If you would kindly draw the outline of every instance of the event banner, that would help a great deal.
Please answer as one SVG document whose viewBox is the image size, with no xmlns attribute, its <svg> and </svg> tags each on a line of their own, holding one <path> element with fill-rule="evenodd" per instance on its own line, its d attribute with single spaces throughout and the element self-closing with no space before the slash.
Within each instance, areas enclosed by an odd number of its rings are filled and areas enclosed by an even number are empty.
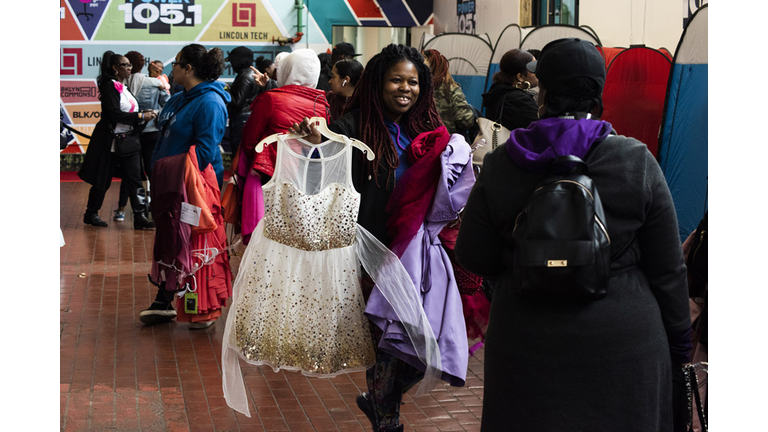
<svg viewBox="0 0 768 432">
<path fill-rule="evenodd" d="M 226 56 L 235 46 L 248 46 L 258 56 L 273 59 L 278 52 L 291 49 L 274 43 L 273 38 L 290 36 L 267 1 L 252 0 L 60 0 L 60 98 L 64 123 L 88 136 L 101 116 L 96 81 L 104 52 L 108 50 L 121 54 L 131 51 L 139 51 L 148 61 L 159 60 L 165 65 L 164 74 L 171 75 L 171 63 L 180 49 L 191 43 L 199 43 L 209 48 L 220 47 Z M 85 151 L 89 139 L 75 133 L 65 152 L 80 153 Z M 221 79 L 230 82 L 235 76 L 228 62 Z M 147 73 L 146 66 L 141 73 Z"/>
</svg>

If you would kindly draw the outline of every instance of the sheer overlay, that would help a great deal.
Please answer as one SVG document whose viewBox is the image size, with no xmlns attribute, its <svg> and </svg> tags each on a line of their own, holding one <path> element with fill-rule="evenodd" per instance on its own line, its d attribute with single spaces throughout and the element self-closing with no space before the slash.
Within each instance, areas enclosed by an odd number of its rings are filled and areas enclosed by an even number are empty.
<svg viewBox="0 0 768 432">
<path fill-rule="evenodd" d="M 308 376 L 328 377 L 369 368 L 375 361 L 375 354 L 360 284 L 362 265 L 397 312 L 427 370 L 427 376 L 418 390 L 423 393 L 432 388 L 440 376 L 440 358 L 436 340 L 419 301 L 418 292 L 397 257 L 356 223 L 360 199 L 352 184 L 351 175 L 352 147 L 349 142 L 328 141 L 317 146 L 300 139 L 286 140 L 281 136 L 277 142 L 276 170 L 272 178 L 263 188 L 265 209 L 264 217 L 254 231 L 243 257 L 233 290 L 233 302 L 229 310 L 222 349 L 223 391 L 229 407 L 250 416 L 239 360 L 256 365 L 266 365 L 277 371 L 281 369 L 299 371 Z"/>
</svg>

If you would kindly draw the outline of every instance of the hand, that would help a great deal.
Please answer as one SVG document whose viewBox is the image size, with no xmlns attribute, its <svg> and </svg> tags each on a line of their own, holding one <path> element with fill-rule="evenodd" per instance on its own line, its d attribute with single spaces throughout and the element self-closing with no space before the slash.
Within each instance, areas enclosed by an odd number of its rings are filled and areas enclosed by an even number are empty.
<svg viewBox="0 0 768 432">
<path fill-rule="evenodd" d="M 150 110 L 151 111 L 146 111 L 142 112 L 143 120 L 146 122 L 148 122 L 156 118 L 157 116 L 155 112 Z"/>
<path fill-rule="evenodd" d="M 313 144 L 320 144 L 322 140 L 321 132 L 319 132 L 314 124 L 310 124 L 309 118 L 305 117 L 301 123 L 293 123 L 289 130 L 291 134 L 292 133 L 300 135 L 306 140 Z"/>
<path fill-rule="evenodd" d="M 264 87 L 266 86 L 269 80 L 269 79 L 268 75 L 264 74 L 259 71 L 254 66 L 250 66 L 250 67 L 253 72 L 253 76 L 255 81 L 258 86 Z"/>
</svg>

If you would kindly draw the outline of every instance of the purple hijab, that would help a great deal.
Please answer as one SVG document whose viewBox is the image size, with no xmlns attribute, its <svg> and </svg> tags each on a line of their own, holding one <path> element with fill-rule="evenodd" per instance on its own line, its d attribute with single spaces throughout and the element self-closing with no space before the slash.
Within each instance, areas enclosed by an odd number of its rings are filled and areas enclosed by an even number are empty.
<svg viewBox="0 0 768 432">
<path fill-rule="evenodd" d="M 593 143 L 602 141 L 613 131 L 610 123 L 603 121 L 587 119 L 578 119 L 546 118 L 531 123 L 528 128 L 514 129 L 506 143 L 506 150 L 512 160 L 519 166 L 529 171 L 538 172 L 545 172 L 550 162 L 559 156 L 573 155 L 583 159 Z"/>
</svg>

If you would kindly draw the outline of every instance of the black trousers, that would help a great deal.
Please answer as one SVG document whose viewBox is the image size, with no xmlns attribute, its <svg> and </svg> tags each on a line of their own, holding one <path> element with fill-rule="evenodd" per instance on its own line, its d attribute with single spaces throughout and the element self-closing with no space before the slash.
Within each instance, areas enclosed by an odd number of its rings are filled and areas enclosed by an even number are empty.
<svg viewBox="0 0 768 432">
<path fill-rule="evenodd" d="M 110 158 L 110 171 L 112 175 L 119 174 L 122 179 L 121 188 L 125 186 L 134 212 L 143 212 L 145 207 L 138 195 L 138 189 L 142 186 L 141 181 L 141 153 L 136 153 L 129 156 L 121 157 L 112 151 Z M 88 212 L 95 213 L 99 211 L 103 203 L 106 193 L 112 183 L 110 181 L 103 190 L 95 186 L 91 187 L 89 194 L 87 205 Z"/>
<path fill-rule="evenodd" d="M 141 160 L 141 168 L 140 166 L 141 179 L 146 179 L 151 181 L 151 164 L 152 156 L 155 146 L 160 134 L 159 130 L 153 132 L 145 132 L 140 135 L 141 151 L 140 150 Z M 131 185 L 127 182 L 121 182 L 120 192 L 118 206 L 123 207 L 127 204 L 129 198 Z"/>
<path fill-rule="evenodd" d="M 241 114 L 230 119 L 229 136 L 230 149 L 232 156 L 236 155 L 239 147 L 240 142 L 242 138 L 242 132 L 245 124 L 250 114 L 244 115 Z"/>
</svg>

